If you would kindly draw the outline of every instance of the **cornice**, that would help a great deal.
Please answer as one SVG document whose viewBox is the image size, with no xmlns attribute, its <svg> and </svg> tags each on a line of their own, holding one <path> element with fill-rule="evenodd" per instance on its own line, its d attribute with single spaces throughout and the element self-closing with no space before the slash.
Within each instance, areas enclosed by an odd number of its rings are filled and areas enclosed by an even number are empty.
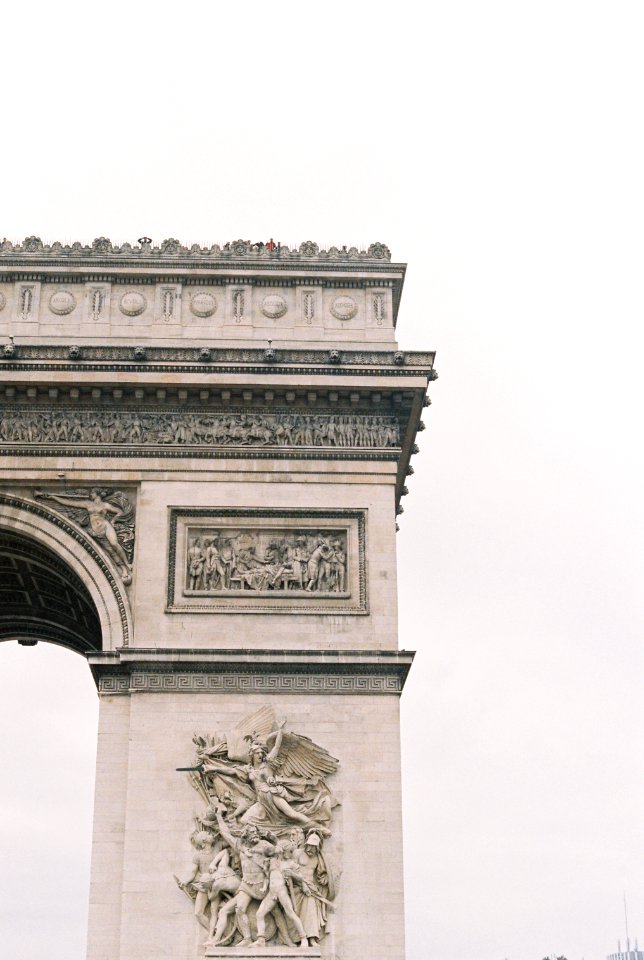
<svg viewBox="0 0 644 960">
<path fill-rule="evenodd" d="M 22 344 L 8 343 L 0 354 L 3 370 L 56 370 L 78 372 L 104 370 L 142 373 L 171 371 L 203 373 L 250 373 L 269 374 L 308 372 L 314 367 L 316 373 L 334 376 L 350 371 L 359 375 L 424 376 L 430 381 L 438 377 L 433 369 L 435 351 L 423 351 L 332 349 L 269 349 L 237 347 L 230 348 L 201 346 L 126 346 L 55 344 Z"/>
<path fill-rule="evenodd" d="M 130 648 L 116 652 L 87 654 L 87 659 L 101 694 L 118 695 L 149 693 L 224 693 L 252 692 L 266 694 L 307 694 L 400 695 L 414 658 L 412 651 L 321 650 L 188 649 Z"/>
</svg>

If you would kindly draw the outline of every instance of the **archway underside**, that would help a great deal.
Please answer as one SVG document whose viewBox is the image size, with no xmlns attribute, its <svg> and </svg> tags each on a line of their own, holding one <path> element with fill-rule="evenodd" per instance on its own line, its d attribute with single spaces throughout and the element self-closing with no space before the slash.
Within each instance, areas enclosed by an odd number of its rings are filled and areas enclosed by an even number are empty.
<svg viewBox="0 0 644 960">
<path fill-rule="evenodd" d="M 0 530 L 0 640 L 15 640 L 28 646 L 42 640 L 60 644 L 82 654 L 102 649 L 100 621 L 93 600 L 80 578 L 51 551 L 35 541 L 5 530 Z"/>
</svg>

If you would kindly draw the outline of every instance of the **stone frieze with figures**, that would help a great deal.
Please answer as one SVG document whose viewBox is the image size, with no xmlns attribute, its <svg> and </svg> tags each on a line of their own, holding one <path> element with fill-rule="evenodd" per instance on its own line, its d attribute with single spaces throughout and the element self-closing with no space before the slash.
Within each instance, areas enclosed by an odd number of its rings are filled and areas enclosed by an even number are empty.
<svg viewBox="0 0 644 960">
<path fill-rule="evenodd" d="M 399 423 L 393 416 L 353 414 L 293 414 L 286 412 L 264 413 L 175 411 L 164 413 L 114 410 L 110 408 L 87 410 L 45 410 L 25 407 L 3 409 L 0 413 L 0 445 L 50 445 L 76 447 L 168 447 L 227 448 L 242 447 L 287 449 L 292 448 L 311 448 L 385 450 L 397 449 L 400 445 Z"/>
<path fill-rule="evenodd" d="M 240 509 L 179 508 L 171 510 L 167 611 L 211 612 L 218 609 L 237 612 L 367 613 L 366 595 L 364 515 L 362 511 L 325 511 Z"/>
</svg>

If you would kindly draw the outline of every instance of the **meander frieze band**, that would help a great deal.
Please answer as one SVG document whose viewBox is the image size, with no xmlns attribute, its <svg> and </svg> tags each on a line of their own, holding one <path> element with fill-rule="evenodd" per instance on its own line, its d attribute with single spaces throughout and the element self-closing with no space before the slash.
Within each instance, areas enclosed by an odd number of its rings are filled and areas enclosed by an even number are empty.
<svg viewBox="0 0 644 960">
<path fill-rule="evenodd" d="M 241 673 L 237 672 L 221 673 L 155 673 L 133 673 L 129 676 L 102 676 L 99 681 L 99 691 L 103 694 L 127 694 L 139 692 L 197 693 L 326 694 L 393 694 L 401 694 L 402 684 L 401 676 L 382 673 L 378 674 L 348 673 L 289 674 Z"/>
</svg>

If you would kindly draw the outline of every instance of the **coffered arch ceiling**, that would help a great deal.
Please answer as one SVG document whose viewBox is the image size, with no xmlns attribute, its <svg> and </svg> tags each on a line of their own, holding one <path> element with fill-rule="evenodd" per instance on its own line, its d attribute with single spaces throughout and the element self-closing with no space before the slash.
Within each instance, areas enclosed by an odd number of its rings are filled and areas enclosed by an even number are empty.
<svg viewBox="0 0 644 960">
<path fill-rule="evenodd" d="M 12 531 L 0 529 L 0 640 L 14 640 L 27 645 L 43 640 L 60 644 L 82 654 L 101 649 L 101 625 L 96 607 L 89 592 L 78 575 L 52 551 L 36 541 Z"/>
</svg>

